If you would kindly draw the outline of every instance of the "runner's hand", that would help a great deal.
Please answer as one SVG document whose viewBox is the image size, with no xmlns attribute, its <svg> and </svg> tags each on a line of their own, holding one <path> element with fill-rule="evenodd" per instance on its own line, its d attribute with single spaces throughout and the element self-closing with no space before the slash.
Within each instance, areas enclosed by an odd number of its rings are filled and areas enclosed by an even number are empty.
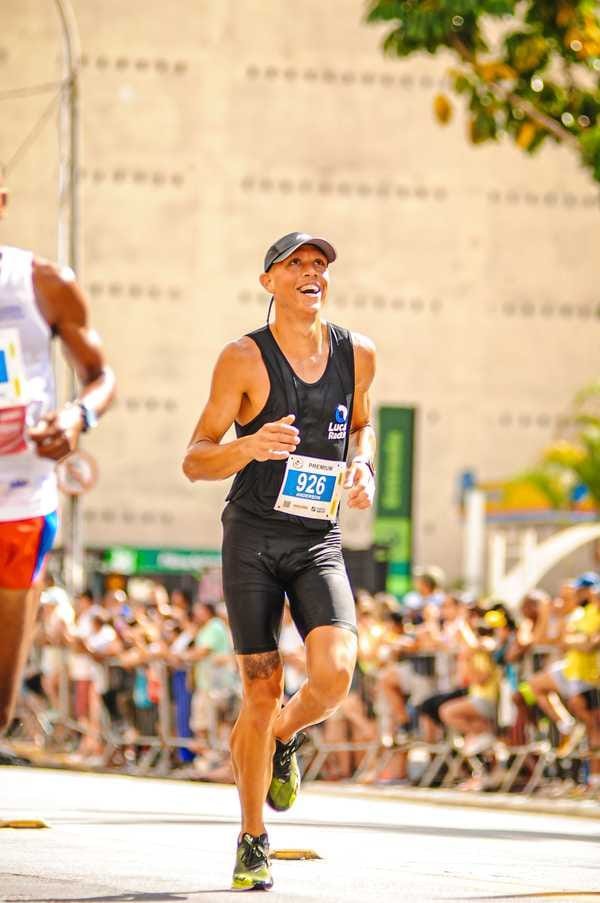
<svg viewBox="0 0 600 903">
<path fill-rule="evenodd" d="M 293 424 L 296 415 L 290 414 L 275 422 L 266 424 L 252 436 L 252 451 L 253 459 L 262 462 L 268 460 L 283 460 L 288 458 L 290 453 L 294 452 L 300 441 L 298 429 Z"/>
<path fill-rule="evenodd" d="M 372 474 L 367 465 L 362 462 L 355 462 L 349 467 L 344 482 L 344 489 L 349 490 L 347 500 L 348 508 L 366 509 L 372 506 L 375 489 L 375 481 Z"/>
<path fill-rule="evenodd" d="M 36 454 L 40 457 L 59 461 L 75 450 L 82 427 L 81 409 L 76 405 L 67 405 L 61 409 L 47 414 L 28 432 L 29 437 L 36 445 Z"/>
</svg>

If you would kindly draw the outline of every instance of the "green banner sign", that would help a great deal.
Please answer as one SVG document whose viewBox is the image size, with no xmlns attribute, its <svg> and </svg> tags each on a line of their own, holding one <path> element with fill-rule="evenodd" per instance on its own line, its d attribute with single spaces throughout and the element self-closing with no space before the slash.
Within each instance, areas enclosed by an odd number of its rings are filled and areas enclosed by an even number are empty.
<svg viewBox="0 0 600 903">
<path fill-rule="evenodd" d="M 163 573 L 194 573 L 202 570 L 210 566 L 219 565 L 221 561 L 220 551 L 212 550 L 196 550 L 171 548 L 161 549 L 122 547 L 115 547 L 107 549 L 103 557 L 103 564 L 106 571 L 127 575 Z"/>
<path fill-rule="evenodd" d="M 411 586 L 412 542 L 412 500 L 415 410 L 411 408 L 384 406 L 378 411 L 378 454 L 375 535 L 376 544 L 388 547 L 388 565 L 387 590 L 400 598 Z"/>
</svg>

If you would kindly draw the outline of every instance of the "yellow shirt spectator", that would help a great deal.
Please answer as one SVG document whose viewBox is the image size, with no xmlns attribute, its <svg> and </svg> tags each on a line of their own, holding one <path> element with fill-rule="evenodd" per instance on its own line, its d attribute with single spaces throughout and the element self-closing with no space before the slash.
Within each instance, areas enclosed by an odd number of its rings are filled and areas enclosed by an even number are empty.
<svg viewBox="0 0 600 903">
<path fill-rule="evenodd" d="M 469 695 L 495 703 L 497 702 L 499 694 L 500 678 L 500 670 L 494 661 L 490 653 L 483 650 L 474 651 L 471 661 L 472 668 L 480 674 L 481 678 L 473 682 L 469 687 Z"/>
<path fill-rule="evenodd" d="M 565 656 L 565 664 L 563 672 L 567 679 L 584 681 L 591 684 L 600 683 L 600 648 L 590 651 L 585 651 L 572 648 L 568 650 Z M 589 638 L 596 634 L 600 633 L 600 606 L 595 602 L 591 602 L 586 606 L 578 607 L 569 617 L 566 628 L 567 635 L 579 634 Z"/>
</svg>

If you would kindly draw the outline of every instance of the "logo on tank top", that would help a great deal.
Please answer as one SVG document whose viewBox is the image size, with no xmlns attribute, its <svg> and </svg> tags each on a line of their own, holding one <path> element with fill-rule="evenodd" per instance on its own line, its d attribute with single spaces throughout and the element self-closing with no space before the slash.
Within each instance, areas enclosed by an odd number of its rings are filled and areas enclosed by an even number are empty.
<svg viewBox="0 0 600 903">
<path fill-rule="evenodd" d="M 21 320 L 25 319 L 25 312 L 23 308 L 17 305 L 0 306 L 0 322 Z"/>
<path fill-rule="evenodd" d="M 328 428 L 328 440 L 336 440 L 345 439 L 347 431 L 348 411 L 347 406 L 340 404 L 336 408 L 332 421 L 330 421 Z"/>
</svg>

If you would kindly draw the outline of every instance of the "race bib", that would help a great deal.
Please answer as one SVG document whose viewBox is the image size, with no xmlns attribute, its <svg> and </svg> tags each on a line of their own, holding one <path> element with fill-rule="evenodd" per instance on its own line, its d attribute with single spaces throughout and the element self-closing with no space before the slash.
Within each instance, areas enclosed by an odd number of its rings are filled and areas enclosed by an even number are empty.
<svg viewBox="0 0 600 903">
<path fill-rule="evenodd" d="M 0 409 L 13 407 L 26 404 L 28 400 L 26 396 L 26 383 L 24 371 L 19 333 L 14 329 L 0 330 Z"/>
<path fill-rule="evenodd" d="M 0 456 L 17 454 L 27 450 L 25 438 L 27 402 L 26 389 L 19 334 L 15 329 L 0 330 Z"/>
<path fill-rule="evenodd" d="M 341 497 L 346 466 L 345 462 L 341 462 L 296 455 L 291 455 L 288 459 L 280 491 L 274 509 L 293 515 L 335 521 Z"/>
<path fill-rule="evenodd" d="M 25 438 L 26 422 L 26 406 L 18 406 L 13 408 L 0 408 L 0 456 L 17 454 L 27 450 L 27 446 Z"/>
</svg>

